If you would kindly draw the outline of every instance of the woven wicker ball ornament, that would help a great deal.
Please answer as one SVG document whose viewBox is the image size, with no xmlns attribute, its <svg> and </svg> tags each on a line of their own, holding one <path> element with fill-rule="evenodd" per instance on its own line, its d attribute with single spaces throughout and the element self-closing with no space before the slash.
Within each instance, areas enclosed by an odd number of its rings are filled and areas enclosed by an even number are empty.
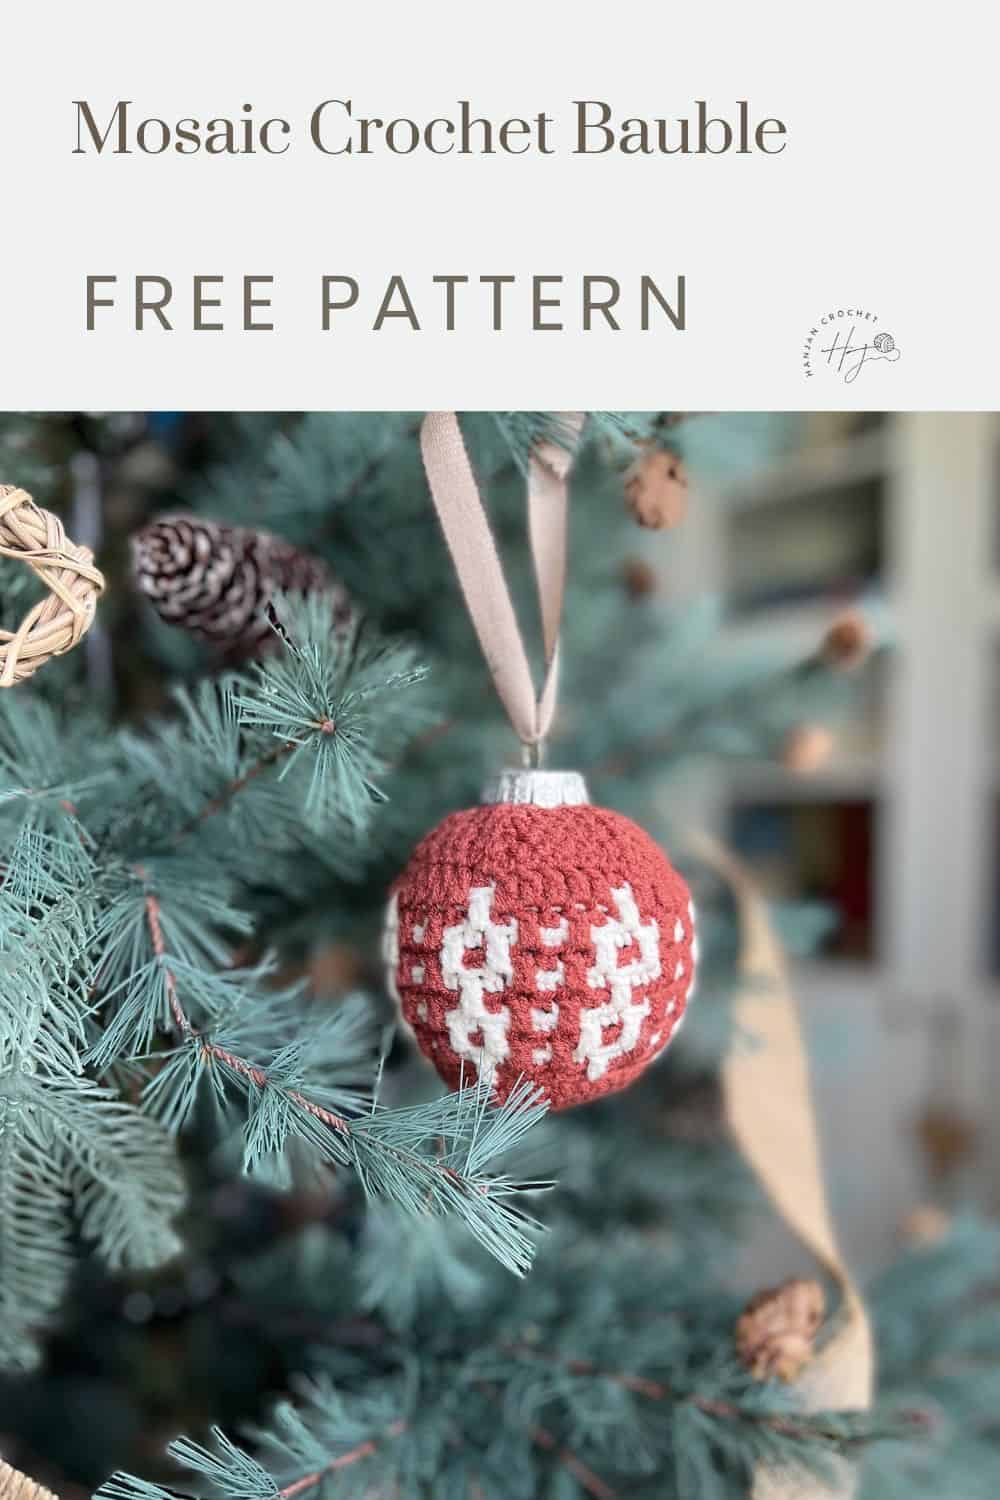
<svg viewBox="0 0 1000 1500">
<path fill-rule="evenodd" d="M 10 687 L 27 679 L 50 659 L 73 648 L 93 623 L 97 602 L 105 587 L 104 577 L 96 567 L 90 549 L 69 541 L 58 517 L 36 505 L 29 493 L 12 486 L 0 486 L 0 556 L 25 562 L 47 589 L 47 596 L 30 609 L 15 631 L 0 630 L 0 687 Z"/>
<path fill-rule="evenodd" d="M 0 1500 L 56 1500 L 56 1496 L 50 1491 L 4 1461 L 0 1459 Z"/>
<path fill-rule="evenodd" d="M 554 1110 L 572 1107 L 626 1087 L 666 1048 L 680 1025 L 693 989 L 697 956 L 694 912 L 687 885 L 652 839 L 627 817 L 589 804 L 583 780 L 573 772 L 518 771 L 505 773 L 484 792 L 484 806 L 449 816 L 421 841 L 391 893 L 384 941 L 389 983 L 420 1048 L 451 1087 L 480 1075 L 502 1101 L 523 1076 L 543 1090 Z"/>
</svg>

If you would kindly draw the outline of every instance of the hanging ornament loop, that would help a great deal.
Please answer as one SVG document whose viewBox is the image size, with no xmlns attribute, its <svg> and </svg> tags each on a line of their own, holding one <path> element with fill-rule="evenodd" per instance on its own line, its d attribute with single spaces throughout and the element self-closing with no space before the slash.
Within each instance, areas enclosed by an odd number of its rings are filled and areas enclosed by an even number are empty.
<svg viewBox="0 0 1000 1500">
<path fill-rule="evenodd" d="M 537 694 L 526 650 L 504 576 L 502 565 L 455 412 L 428 412 L 421 427 L 421 449 L 429 487 L 473 625 L 499 696 L 524 749 L 526 765 L 541 764 L 542 746 L 552 723 L 557 693 L 560 625 L 565 591 L 568 511 L 567 475 L 572 454 L 551 441 L 537 446 L 529 462 L 527 502 L 528 532 L 539 599 L 543 634 L 545 673 L 541 689 Z M 583 413 L 567 413 L 563 418 L 568 437 L 575 437 L 583 425 Z"/>
</svg>

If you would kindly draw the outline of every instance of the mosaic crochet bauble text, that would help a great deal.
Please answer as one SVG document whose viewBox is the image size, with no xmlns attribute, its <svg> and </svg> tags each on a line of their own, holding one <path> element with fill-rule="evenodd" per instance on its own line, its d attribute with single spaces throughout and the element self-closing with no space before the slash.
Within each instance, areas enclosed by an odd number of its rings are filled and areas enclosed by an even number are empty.
<svg viewBox="0 0 1000 1500">
<path fill-rule="evenodd" d="M 693 987 L 697 954 L 693 910 L 687 886 L 653 840 L 628 818 L 609 810 L 583 805 L 524 805 L 502 802 L 450 815 L 421 842 L 391 893 L 385 941 L 389 980 L 419 1046 L 452 1088 L 481 1074 L 501 1101 L 523 1076 L 543 1089 L 554 1109 L 568 1108 L 628 1086 L 667 1045 L 682 1021 Z"/>
</svg>

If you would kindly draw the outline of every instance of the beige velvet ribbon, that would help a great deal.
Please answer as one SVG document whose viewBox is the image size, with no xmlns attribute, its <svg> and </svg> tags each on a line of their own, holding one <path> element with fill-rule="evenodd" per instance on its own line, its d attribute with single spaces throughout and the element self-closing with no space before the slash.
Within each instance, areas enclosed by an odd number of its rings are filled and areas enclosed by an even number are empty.
<svg viewBox="0 0 1000 1500">
<path fill-rule="evenodd" d="M 735 1040 L 722 1072 L 727 1116 L 737 1141 L 779 1214 L 838 1286 L 842 1299 L 830 1335 L 794 1384 L 806 1410 L 864 1410 L 871 1406 L 874 1366 L 871 1330 L 863 1301 L 846 1268 L 836 1237 L 826 1196 L 805 1051 L 784 957 L 761 895 L 748 871 L 733 855 L 702 834 L 690 839 L 696 853 L 729 885 L 737 905 L 741 934 L 741 982 L 735 1005 Z M 755 1478 L 753 1500 L 849 1500 L 855 1493 L 854 1466 L 838 1458 L 826 1483 L 803 1472 L 762 1465 Z"/>
<path fill-rule="evenodd" d="M 542 619 L 545 671 L 541 690 L 537 693 L 500 559 L 455 412 L 431 412 L 425 417 L 421 430 L 421 449 L 430 490 L 472 622 L 499 696 L 521 743 L 527 747 L 538 746 L 549 732 L 556 704 L 560 627 L 565 589 L 568 510 L 567 476 L 572 454 L 555 443 L 540 444 L 530 458 L 527 497 L 528 530 Z M 583 413 L 568 413 L 564 418 L 568 435 L 578 434 L 583 422 Z"/>
</svg>

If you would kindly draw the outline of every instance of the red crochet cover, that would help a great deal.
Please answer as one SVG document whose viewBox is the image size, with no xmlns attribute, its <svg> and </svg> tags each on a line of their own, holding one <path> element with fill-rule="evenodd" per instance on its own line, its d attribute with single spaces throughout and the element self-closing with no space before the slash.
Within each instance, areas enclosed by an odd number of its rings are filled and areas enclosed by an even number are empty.
<svg viewBox="0 0 1000 1500">
<path fill-rule="evenodd" d="M 481 1070 L 502 1100 L 523 1075 L 543 1089 L 555 1110 L 569 1107 L 626 1087 L 668 1043 L 681 1022 L 693 985 L 697 948 L 689 889 L 653 840 L 632 821 L 614 812 L 589 805 L 546 807 L 500 804 L 451 814 L 421 842 L 392 891 L 386 936 L 390 981 L 421 1049 L 452 1088 Z"/>
</svg>

